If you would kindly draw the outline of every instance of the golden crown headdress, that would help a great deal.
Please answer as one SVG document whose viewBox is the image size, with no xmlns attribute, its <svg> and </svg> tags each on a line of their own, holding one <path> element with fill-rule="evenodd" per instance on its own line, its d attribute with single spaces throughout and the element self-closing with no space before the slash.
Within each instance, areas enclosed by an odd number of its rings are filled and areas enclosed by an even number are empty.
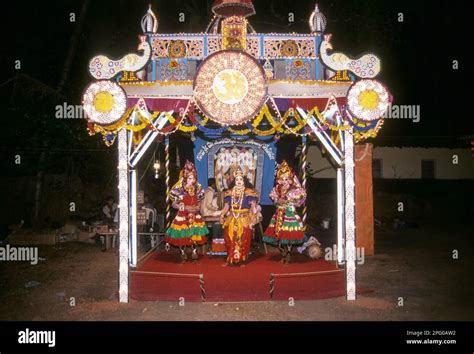
<svg viewBox="0 0 474 354">
<path fill-rule="evenodd" d="M 278 165 L 277 171 L 276 176 L 277 174 L 277 179 L 281 178 L 282 175 L 287 174 L 290 178 L 294 175 L 292 169 L 291 169 L 285 159 L 280 165 Z"/>
<path fill-rule="evenodd" d="M 197 188 L 202 188 L 197 180 L 198 178 L 196 169 L 193 163 L 187 160 L 184 167 L 182 168 L 180 172 L 178 181 L 175 183 L 171 189 L 170 196 L 173 200 L 178 196 L 185 187 L 186 185 L 188 176 L 193 175 L 194 177 L 194 183 Z"/>
<path fill-rule="evenodd" d="M 234 173 L 234 178 L 239 177 L 239 176 L 242 177 L 244 176 L 244 174 L 240 166 L 238 167 L 237 168 Z"/>
<path fill-rule="evenodd" d="M 181 171 L 181 177 L 183 177 L 185 181 L 189 175 L 193 174 L 196 180 L 197 178 L 197 172 L 195 167 L 193 163 L 188 160 L 187 160 L 184 167 Z"/>
</svg>

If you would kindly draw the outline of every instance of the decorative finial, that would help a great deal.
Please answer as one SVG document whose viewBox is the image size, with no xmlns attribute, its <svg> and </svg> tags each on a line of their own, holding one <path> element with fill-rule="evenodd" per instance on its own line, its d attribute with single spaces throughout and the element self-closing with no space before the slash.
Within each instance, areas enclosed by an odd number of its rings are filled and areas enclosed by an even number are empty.
<svg viewBox="0 0 474 354">
<path fill-rule="evenodd" d="M 158 20 L 156 16 L 153 12 L 151 8 L 151 4 L 149 4 L 149 8 L 147 12 L 143 17 L 141 21 L 141 24 L 143 33 L 157 33 L 158 27 Z"/>
<path fill-rule="evenodd" d="M 247 17 L 255 14 L 255 9 L 252 0 L 214 0 L 212 8 L 212 12 L 216 15 L 224 18 L 232 16 L 238 16 Z"/>
<path fill-rule="evenodd" d="M 318 4 L 316 4 L 314 10 L 311 14 L 309 21 L 309 25 L 312 33 L 323 33 L 325 30 L 327 22 L 326 18 L 322 12 L 320 12 Z"/>
</svg>

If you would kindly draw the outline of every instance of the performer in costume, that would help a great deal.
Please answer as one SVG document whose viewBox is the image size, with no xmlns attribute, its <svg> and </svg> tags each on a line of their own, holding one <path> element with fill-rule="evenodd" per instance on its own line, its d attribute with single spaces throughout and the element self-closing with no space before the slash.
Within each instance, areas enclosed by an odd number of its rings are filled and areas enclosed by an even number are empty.
<svg viewBox="0 0 474 354">
<path fill-rule="evenodd" d="M 265 230 L 263 241 L 278 246 L 282 256 L 281 262 L 290 263 L 292 245 L 303 243 L 304 235 L 304 226 L 300 218 L 296 212 L 296 207 L 300 206 L 304 203 L 306 196 L 306 192 L 301 186 L 296 176 L 285 160 L 277 167 L 276 180 L 276 185 L 270 193 L 270 197 L 274 202 L 277 208 L 266 231 Z"/>
<path fill-rule="evenodd" d="M 227 257 L 225 265 L 240 264 L 248 259 L 253 233 L 253 227 L 258 221 L 258 210 L 257 206 L 258 198 L 258 193 L 252 189 L 250 184 L 244 175 L 242 170 L 239 166 L 235 171 L 234 178 L 229 190 L 224 193 L 224 208 L 221 214 L 220 221 L 224 229 L 224 237 L 227 253 Z"/>
<path fill-rule="evenodd" d="M 178 213 L 166 233 L 165 241 L 170 244 L 180 248 L 181 255 L 181 259 L 183 263 L 187 260 L 186 247 L 191 245 L 192 249 L 192 261 L 198 261 L 197 245 L 205 244 L 207 240 L 206 236 L 209 232 L 200 214 L 200 202 L 204 196 L 204 191 L 201 186 L 197 181 L 197 173 L 193 163 L 187 161 L 180 174 L 180 178 L 170 191 L 170 197 L 173 202 L 173 207 L 178 209 Z"/>
</svg>

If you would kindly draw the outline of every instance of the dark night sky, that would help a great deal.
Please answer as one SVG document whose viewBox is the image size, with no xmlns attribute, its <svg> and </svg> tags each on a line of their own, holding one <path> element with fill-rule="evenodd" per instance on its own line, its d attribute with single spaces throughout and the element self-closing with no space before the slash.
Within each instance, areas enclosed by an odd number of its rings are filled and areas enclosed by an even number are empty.
<svg viewBox="0 0 474 354">
<path fill-rule="evenodd" d="M 387 120 L 380 135 L 380 140 L 393 141 L 407 136 L 416 137 L 458 136 L 474 134 L 473 118 L 469 115 L 470 98 L 468 94 L 467 80 L 473 76 L 472 64 L 467 61 L 469 35 L 466 2 L 461 1 L 381 0 L 319 0 L 320 8 L 328 19 L 327 32 L 333 34 L 333 43 L 335 50 L 356 57 L 365 52 L 373 52 L 381 58 L 383 65 L 382 73 L 378 79 L 385 83 L 394 95 L 394 104 L 421 105 L 421 122 L 413 123 L 409 120 Z M 90 2 L 80 35 L 71 73 L 65 87 L 65 93 L 70 103 L 78 103 L 84 87 L 93 80 L 87 73 L 87 65 L 90 58 L 99 52 L 115 58 L 136 50 L 137 37 L 141 32 L 140 21 L 147 8 L 147 4 L 151 3 L 160 20 L 159 32 L 167 33 L 180 32 L 199 32 L 204 30 L 211 17 L 210 7 L 211 1 L 198 0 L 186 1 L 103 0 Z M 13 68 L 15 60 L 20 59 L 22 63 L 22 72 L 56 89 L 76 24 L 69 22 L 69 14 L 74 11 L 78 18 L 83 2 L 79 0 L 31 2 L 27 1 L 15 2 L 13 7 L 3 13 L 2 20 L 3 47 L 0 64 L 6 71 L 2 76 L 2 82 L 12 77 L 17 73 Z M 308 32 L 307 19 L 316 1 L 300 0 L 296 1 L 278 0 L 271 1 L 255 0 L 256 14 L 248 19 L 258 32 Z M 454 72 L 451 68 L 453 58 L 459 60 L 460 69 Z M 289 24 L 287 18 L 289 12 L 294 12 L 296 23 Z M 182 11 L 186 16 L 186 23 L 178 23 L 178 15 Z M 397 17 L 400 12 L 404 14 L 404 23 L 397 22 Z"/>
</svg>

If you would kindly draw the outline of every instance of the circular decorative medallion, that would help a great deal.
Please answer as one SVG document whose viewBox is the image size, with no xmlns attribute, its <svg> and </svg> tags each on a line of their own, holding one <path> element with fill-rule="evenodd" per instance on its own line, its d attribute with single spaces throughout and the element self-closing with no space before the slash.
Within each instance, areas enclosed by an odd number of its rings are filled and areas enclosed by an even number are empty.
<svg viewBox="0 0 474 354">
<path fill-rule="evenodd" d="M 280 52 L 281 56 L 286 57 L 294 57 L 298 55 L 299 51 L 299 50 L 298 46 L 294 40 L 286 40 L 288 41 L 284 41 L 280 48 Z"/>
<path fill-rule="evenodd" d="M 90 120 L 99 125 L 110 125 L 118 122 L 126 110 L 127 97 L 123 89 L 117 84 L 112 81 L 96 81 L 88 86 L 84 93 L 82 102 L 84 110 Z"/>
<path fill-rule="evenodd" d="M 236 125 L 241 124 L 253 118 L 259 113 L 267 98 L 267 86 L 265 73 L 258 61 L 248 54 L 242 51 L 224 50 L 212 54 L 205 59 L 199 68 L 194 83 L 194 98 L 199 108 L 211 119 L 225 125 Z"/>
<path fill-rule="evenodd" d="M 186 48 L 185 43 L 181 40 L 175 40 L 170 43 L 168 51 L 169 52 L 169 56 L 172 57 L 178 58 L 183 57 L 186 55 Z"/>
<path fill-rule="evenodd" d="M 226 104 L 236 104 L 242 101 L 246 96 L 248 92 L 248 82 L 245 76 L 240 71 L 233 69 L 225 69 L 218 73 L 215 77 L 213 81 L 212 87 L 214 94 L 219 101 Z"/>
<path fill-rule="evenodd" d="M 386 112 L 391 101 L 390 95 L 386 88 L 382 84 L 375 80 L 360 80 L 351 86 L 348 92 L 348 107 L 350 111 L 356 118 L 367 121 L 372 121 L 381 118 Z"/>
</svg>

